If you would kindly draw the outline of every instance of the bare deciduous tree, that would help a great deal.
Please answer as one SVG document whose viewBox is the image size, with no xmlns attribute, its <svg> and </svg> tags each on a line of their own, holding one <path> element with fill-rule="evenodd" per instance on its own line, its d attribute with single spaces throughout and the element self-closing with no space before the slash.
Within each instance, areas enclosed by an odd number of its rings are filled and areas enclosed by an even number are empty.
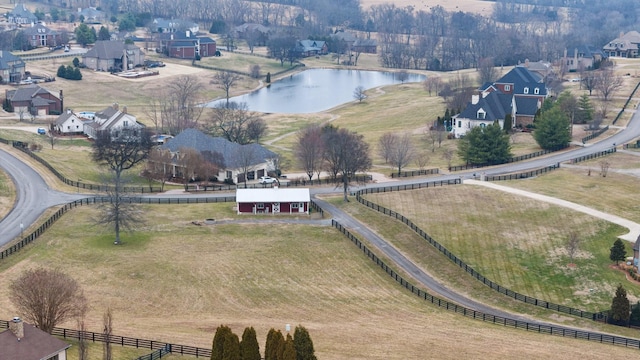
<svg viewBox="0 0 640 360">
<path fill-rule="evenodd" d="M 27 270 L 11 283 L 9 287 L 9 298 L 22 316 L 43 331 L 51 333 L 56 324 L 75 317 L 86 309 L 87 301 L 79 284 L 72 278 L 61 271 L 39 268 L 37 269 Z"/>
<path fill-rule="evenodd" d="M 230 95 L 229 94 L 231 89 L 241 78 L 240 76 L 234 73 L 227 71 L 220 71 L 215 74 L 211 83 L 218 85 L 225 92 L 226 96 L 226 104 L 229 105 L 229 99 Z"/>
<path fill-rule="evenodd" d="M 609 68 L 605 68 L 598 71 L 597 80 L 595 86 L 595 88 L 599 93 L 604 102 L 609 101 L 613 94 L 620 89 L 623 85 L 623 80 L 621 76 L 615 74 L 613 69 Z"/>
<path fill-rule="evenodd" d="M 371 167 L 371 160 L 369 154 L 369 145 L 364 141 L 363 136 L 345 129 L 339 129 L 331 127 L 325 127 L 323 133 L 323 137 L 325 148 L 325 160 L 328 169 L 336 179 L 339 173 L 342 178 L 344 201 L 348 202 L 348 188 L 350 183 L 357 172 L 366 171 Z"/>
<path fill-rule="evenodd" d="M 400 70 L 395 75 L 397 80 L 401 81 L 401 83 L 403 83 L 408 80 L 409 76 L 408 72 L 405 70 Z"/>
<path fill-rule="evenodd" d="M 260 138 L 266 133 L 267 129 L 267 125 L 264 119 L 257 117 L 252 117 L 248 122 L 246 128 L 246 132 L 248 140 L 253 141 L 259 143 Z"/>
<path fill-rule="evenodd" d="M 581 240 L 577 233 L 572 231 L 569 235 L 569 236 L 565 245 L 565 247 L 569 256 L 571 264 L 572 263 L 573 263 L 574 256 L 575 256 L 579 248 L 579 247 Z"/>
<path fill-rule="evenodd" d="M 231 102 L 227 104 L 219 104 L 214 107 L 210 121 L 205 126 L 205 132 L 211 135 L 223 137 L 230 141 L 242 144 L 247 144 L 250 140 L 249 135 L 247 130 L 249 125 L 258 118 L 258 114 L 248 110 L 247 104 L 243 102 L 241 103 Z M 254 125 L 261 125 L 259 123 Z"/>
<path fill-rule="evenodd" d="M 176 156 L 176 161 L 177 165 L 180 169 L 182 176 L 184 189 L 187 191 L 189 182 L 196 179 L 199 175 L 203 161 L 201 154 L 196 150 L 192 148 L 180 147 Z"/>
<path fill-rule="evenodd" d="M 418 152 L 414 158 L 414 162 L 416 165 L 420 170 L 424 170 L 429 162 L 430 158 L 426 153 L 420 152 L 419 154 Z"/>
<path fill-rule="evenodd" d="M 429 76 L 428 78 L 424 80 L 423 85 L 423 86 L 427 92 L 428 90 L 430 96 L 432 95 L 432 91 L 438 94 L 441 86 L 442 86 L 442 80 L 440 77 L 434 76 Z"/>
<path fill-rule="evenodd" d="M 299 131 L 295 147 L 295 154 L 298 164 L 303 168 L 310 180 L 312 180 L 314 174 L 318 173 L 318 181 L 319 179 L 322 168 L 324 145 L 322 137 L 322 129 L 316 125 L 312 125 Z"/>
<path fill-rule="evenodd" d="M 478 67 L 480 84 L 481 83 L 483 84 L 488 82 L 491 83 L 496 80 L 498 76 L 498 72 L 494 64 L 494 59 L 490 57 L 479 59 Z"/>
<path fill-rule="evenodd" d="M 168 84 L 167 90 L 161 96 L 161 111 L 162 121 L 169 129 L 172 134 L 177 134 L 187 128 L 192 128 L 196 127 L 201 116 L 204 108 L 201 104 L 204 102 L 200 95 L 203 87 L 199 79 L 194 76 L 183 75 Z"/>
<path fill-rule="evenodd" d="M 447 148 L 446 148 L 443 150 L 442 157 L 447 161 L 447 165 L 450 170 L 451 167 L 453 158 L 455 153 L 453 149 Z"/>
<path fill-rule="evenodd" d="M 247 184 L 248 176 L 249 172 L 253 171 L 255 165 L 258 161 L 255 160 L 257 155 L 256 150 L 253 144 L 247 144 L 241 146 L 238 150 L 236 154 L 236 159 L 238 160 L 238 164 L 243 174 L 244 186 L 247 189 Z"/>
<path fill-rule="evenodd" d="M 159 181 L 161 186 L 161 191 L 164 191 L 164 185 L 171 175 L 171 170 L 170 168 L 172 159 L 172 155 L 168 150 L 164 150 L 158 147 L 155 147 L 150 151 L 148 159 L 146 163 L 145 168 L 142 172 L 142 176 L 148 180 L 150 190 L 151 190 L 153 181 Z"/>
<path fill-rule="evenodd" d="M 112 313 L 111 308 L 107 308 L 107 309 L 103 316 L 103 334 L 104 338 L 103 347 L 103 360 L 112 360 L 113 353 L 112 355 L 111 339 L 113 331 L 113 317 Z"/>
<path fill-rule="evenodd" d="M 395 134 L 391 133 L 384 133 L 380 138 L 378 142 L 378 154 L 384 159 L 385 163 L 389 163 L 392 157 L 392 153 L 394 148 L 396 147 L 396 143 L 399 139 Z"/>
<path fill-rule="evenodd" d="M 118 180 L 111 174 L 104 176 L 103 184 L 106 190 L 102 197 L 106 199 L 98 205 L 99 214 L 93 220 L 96 225 L 102 225 L 108 227 L 113 226 L 115 237 L 114 244 L 119 245 L 122 243 L 120 233 L 124 230 L 131 233 L 134 230 L 136 225 L 144 224 L 144 217 L 138 205 L 133 203 L 128 200 L 131 195 L 126 189 L 124 185 L 128 182 L 123 176 Z"/>
<path fill-rule="evenodd" d="M 355 100 L 358 100 L 358 102 L 361 102 L 368 97 L 366 96 L 365 91 L 365 90 L 363 86 L 359 86 L 357 87 L 356 87 L 353 93 L 353 96 Z"/>
<path fill-rule="evenodd" d="M 611 164 L 608 160 L 604 159 L 599 162 L 600 168 L 600 174 L 602 177 L 606 177 L 609 170 Z"/>
<path fill-rule="evenodd" d="M 380 154 L 384 157 L 386 162 L 391 164 L 398 169 L 398 174 L 400 174 L 403 167 L 410 163 L 413 159 L 415 155 L 415 149 L 412 143 L 410 134 L 406 133 L 401 136 L 397 134 L 387 133 L 380 138 L 379 147 Z"/>
<path fill-rule="evenodd" d="M 260 70 L 261 70 L 259 65 L 255 64 L 254 64 L 249 67 L 249 72 L 251 77 L 257 79 L 261 77 Z M 253 51 L 252 49 L 251 51 Z"/>
</svg>

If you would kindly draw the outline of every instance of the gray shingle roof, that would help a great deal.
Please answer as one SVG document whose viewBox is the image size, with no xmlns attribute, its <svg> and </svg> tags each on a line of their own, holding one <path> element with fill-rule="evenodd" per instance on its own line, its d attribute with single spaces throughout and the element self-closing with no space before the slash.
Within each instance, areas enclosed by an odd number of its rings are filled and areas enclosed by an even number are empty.
<svg viewBox="0 0 640 360">
<path fill-rule="evenodd" d="M 205 151 L 218 152 L 223 156 L 226 168 L 240 168 L 242 164 L 240 156 L 241 148 L 248 147 L 254 155 L 250 165 L 255 165 L 263 163 L 268 159 L 275 157 L 277 155 L 260 145 L 255 143 L 243 145 L 237 144 L 220 137 L 212 137 L 207 135 L 196 129 L 186 129 L 161 147 L 175 153 L 181 148 L 191 148 L 201 152 Z"/>
<path fill-rule="evenodd" d="M 24 30 L 24 33 L 29 36 L 36 35 L 56 35 L 60 34 L 58 32 L 47 27 L 41 24 L 36 24 L 30 27 L 29 27 Z"/>
<path fill-rule="evenodd" d="M 538 110 L 538 98 L 532 97 L 526 97 L 519 96 L 515 97 L 516 109 L 516 115 L 525 115 L 534 116 Z"/>
<path fill-rule="evenodd" d="M 18 342 L 16 337 L 10 330 L 6 330 L 0 333 L 0 343 L 1 355 L 3 359 L 10 359 L 33 360 L 47 359 L 60 352 L 70 347 L 71 345 L 29 324 L 23 323 L 24 337 Z"/>
<path fill-rule="evenodd" d="M 10 52 L 5 50 L 5 51 L 0 50 L 0 69 L 4 70 L 9 69 L 16 66 L 16 65 L 20 66 L 24 66 L 24 61 L 20 58 L 14 55 Z"/>
<path fill-rule="evenodd" d="M 36 85 L 31 86 L 21 87 L 13 91 L 7 92 L 7 96 L 11 99 L 9 100 L 18 102 L 22 101 L 30 101 L 34 98 L 41 94 L 50 94 L 57 97 L 56 95 L 41 87 Z"/>
<path fill-rule="evenodd" d="M 10 18 L 17 18 L 28 19 L 28 21 L 33 22 L 37 22 L 37 17 L 31 12 L 28 9 L 25 4 L 16 4 L 16 5 L 12 11 L 8 14 Z"/>
<path fill-rule="evenodd" d="M 485 97 L 479 99 L 478 103 L 474 104 L 469 103 L 467 107 L 457 116 L 460 118 L 488 121 L 502 120 L 505 118 L 506 114 L 511 112 L 511 102 L 512 96 L 495 91 L 490 93 Z M 478 111 L 482 108 L 486 114 L 484 119 L 480 119 L 477 117 Z"/>
<path fill-rule="evenodd" d="M 131 44 L 126 44 L 122 41 L 96 41 L 94 46 L 83 56 L 88 57 L 103 59 L 112 59 L 121 58 L 125 49 L 129 50 L 138 49 L 140 48 L 136 46 Z"/>
<path fill-rule="evenodd" d="M 540 75 L 533 72 L 524 67 L 520 66 L 516 66 L 510 71 L 494 83 L 499 84 L 511 84 L 534 83 L 538 83 L 542 82 L 542 78 Z"/>
</svg>

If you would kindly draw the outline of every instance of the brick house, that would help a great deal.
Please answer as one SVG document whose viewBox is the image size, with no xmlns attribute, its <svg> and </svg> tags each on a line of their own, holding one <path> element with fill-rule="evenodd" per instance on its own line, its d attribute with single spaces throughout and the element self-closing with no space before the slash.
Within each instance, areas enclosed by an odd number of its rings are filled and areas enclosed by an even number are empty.
<svg viewBox="0 0 640 360">
<path fill-rule="evenodd" d="M 86 53 L 82 57 L 82 62 L 86 67 L 94 70 L 107 71 L 111 71 L 130 70 L 136 66 L 144 64 L 145 55 L 138 46 L 131 44 L 127 44 L 123 41 L 96 41 L 93 47 Z"/>
<path fill-rule="evenodd" d="M 20 58 L 14 55 L 8 51 L 0 50 L 0 83 L 10 83 L 8 82 L 16 83 L 20 81 L 24 78 L 26 67 L 25 62 Z"/>
<path fill-rule="evenodd" d="M 199 37 L 189 30 L 185 31 L 160 34 L 159 40 L 160 44 L 159 47 L 163 53 L 170 57 L 186 59 L 195 59 L 198 57 L 210 57 L 215 55 L 216 51 L 216 41 L 208 37 Z"/>
<path fill-rule="evenodd" d="M 41 24 L 35 24 L 30 27 L 25 29 L 24 32 L 29 42 L 32 47 L 53 47 L 62 44 L 62 40 L 61 34 L 57 31 L 52 30 Z"/>
<path fill-rule="evenodd" d="M 5 90 L 5 96 L 10 103 L 15 113 L 26 113 L 34 115 L 45 115 L 60 114 L 62 109 L 62 91 L 57 95 L 50 91 L 37 85 L 23 86 L 15 90 Z"/>
</svg>

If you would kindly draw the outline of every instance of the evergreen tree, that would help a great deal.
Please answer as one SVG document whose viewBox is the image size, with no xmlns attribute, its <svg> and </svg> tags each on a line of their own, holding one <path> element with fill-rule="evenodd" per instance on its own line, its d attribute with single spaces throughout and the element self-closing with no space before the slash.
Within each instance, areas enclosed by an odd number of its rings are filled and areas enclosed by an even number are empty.
<svg viewBox="0 0 640 360">
<path fill-rule="evenodd" d="M 634 325 L 640 325 L 640 301 L 639 301 L 632 307 L 630 317 L 630 323 Z"/>
<path fill-rule="evenodd" d="M 72 60 L 73 66 L 77 68 L 79 66 L 79 62 L 80 63 L 78 58 L 76 57 L 74 57 L 73 62 Z"/>
<path fill-rule="evenodd" d="M 217 328 L 213 339 L 211 360 L 223 360 L 224 356 L 225 340 L 232 332 L 230 328 L 224 325 L 222 325 Z"/>
<path fill-rule="evenodd" d="M 98 40 L 110 40 L 111 37 L 109 31 L 106 27 L 102 26 L 100 27 L 98 34 Z"/>
<path fill-rule="evenodd" d="M 80 69 L 76 67 L 76 68 L 73 69 L 73 73 L 71 78 L 69 79 L 76 80 L 80 80 L 82 79 L 82 75 Z"/>
<path fill-rule="evenodd" d="M 83 23 L 76 28 L 74 32 L 76 36 L 76 41 L 83 46 L 94 43 L 96 39 L 95 29 L 91 28 Z"/>
<path fill-rule="evenodd" d="M 616 265 L 618 265 L 619 261 L 624 261 L 626 257 L 626 253 L 625 246 L 622 240 L 617 238 L 613 245 L 610 249 L 610 260 L 615 261 L 616 261 Z"/>
<path fill-rule="evenodd" d="M 282 357 L 282 360 L 297 360 L 296 357 L 296 352 L 293 340 L 290 334 L 287 334 L 286 341 L 285 339 L 284 345 L 284 349 Z"/>
<path fill-rule="evenodd" d="M 296 352 L 296 360 L 317 360 L 314 349 L 313 343 L 307 329 L 300 325 L 295 328 L 294 335 L 294 345 Z"/>
<path fill-rule="evenodd" d="M 223 353 L 222 360 L 242 360 L 240 350 L 239 340 L 237 335 L 231 332 L 227 332 L 224 336 L 223 345 Z"/>
<path fill-rule="evenodd" d="M 66 78 L 66 67 L 64 65 L 60 65 L 57 71 L 57 76 L 61 78 Z"/>
<path fill-rule="evenodd" d="M 513 124 L 513 122 L 512 115 L 509 113 L 505 115 L 505 118 L 503 124 L 503 130 L 507 133 L 511 131 Z"/>
<path fill-rule="evenodd" d="M 557 106 L 541 113 L 541 114 L 535 123 L 536 127 L 533 136 L 540 147 L 547 150 L 553 150 L 565 147 L 571 141 L 569 117 Z"/>
<path fill-rule="evenodd" d="M 612 301 L 611 314 L 612 321 L 617 324 L 621 325 L 625 325 L 628 323 L 630 316 L 630 304 L 628 299 L 626 290 L 625 290 L 620 283 L 616 290 L 615 296 Z"/>
<path fill-rule="evenodd" d="M 242 336 L 242 340 L 240 343 L 240 348 L 242 360 L 261 360 L 261 357 L 255 329 L 253 327 L 249 327 L 244 330 Z"/>
<path fill-rule="evenodd" d="M 271 75 L 269 71 L 266 76 L 266 83 L 271 83 Z"/>
<path fill-rule="evenodd" d="M 265 347 L 265 360 L 282 360 L 278 356 L 278 351 L 281 346 L 280 345 L 281 341 L 284 339 L 281 332 L 276 330 L 272 328 L 268 331 Z"/>
<path fill-rule="evenodd" d="M 590 100 L 588 95 L 586 93 L 579 97 L 578 102 L 578 110 L 575 119 L 575 123 L 583 124 L 591 122 L 593 120 L 594 110 L 593 106 Z"/>
<path fill-rule="evenodd" d="M 461 158 L 465 160 L 467 164 L 498 164 L 505 163 L 511 157 L 509 137 L 504 133 L 499 124 L 495 123 L 486 127 L 478 126 L 473 128 L 458 142 L 458 152 Z"/>
</svg>

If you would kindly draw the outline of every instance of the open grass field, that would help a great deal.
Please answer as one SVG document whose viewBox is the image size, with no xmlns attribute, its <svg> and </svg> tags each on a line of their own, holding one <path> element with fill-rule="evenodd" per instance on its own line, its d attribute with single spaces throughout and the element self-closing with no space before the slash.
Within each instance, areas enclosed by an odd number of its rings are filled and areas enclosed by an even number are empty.
<svg viewBox="0 0 640 360">
<path fill-rule="evenodd" d="M 0 170 L 0 220 L 11 210 L 15 201 L 15 188 L 13 183 L 10 177 L 4 172 Z"/>
<path fill-rule="evenodd" d="M 609 307 L 612 296 L 618 283 L 624 283 L 633 300 L 640 296 L 640 287 L 626 282 L 623 274 L 609 268 L 609 250 L 616 236 L 626 232 L 623 228 L 562 208 L 496 191 L 470 186 L 450 186 L 448 187 L 366 195 L 367 199 L 403 214 L 468 264 L 493 281 L 517 292 L 548 301 L 591 311 L 601 311 Z M 570 260 L 565 249 L 565 244 L 570 232 L 575 232 L 583 240 L 580 250 L 574 259 L 575 267 L 569 267 Z M 418 262 L 430 261 L 420 257 L 409 245 L 404 251 Z"/>
<path fill-rule="evenodd" d="M 486 16 L 491 16 L 493 9 L 493 2 L 484 0 L 460 0 L 456 1 L 438 0 L 361 0 L 360 2 L 363 9 L 367 9 L 372 6 L 386 4 L 393 4 L 398 7 L 412 6 L 417 11 L 424 11 L 429 12 L 431 7 L 440 6 L 448 11 L 460 11 L 477 13 Z"/>
<path fill-rule="evenodd" d="M 79 281 L 92 304 L 88 317 L 88 330 L 100 331 L 102 312 L 109 306 L 114 310 L 114 332 L 118 334 L 209 347 L 216 327 L 227 323 L 238 335 L 247 326 L 255 326 L 262 349 L 267 331 L 271 327 L 283 329 L 285 324 L 302 324 L 310 331 L 319 359 L 406 359 L 437 358 L 441 359 L 513 357 L 520 356 L 533 359 L 548 359 L 561 352 L 568 359 L 595 359 L 607 356 L 633 356 L 638 350 L 529 333 L 475 321 L 434 308 L 409 294 L 378 269 L 338 232 L 328 227 L 290 225 L 284 226 L 234 225 L 194 226 L 189 222 L 207 217 L 226 218 L 232 213 L 230 204 L 181 206 L 179 213 L 171 207 L 144 206 L 150 225 L 141 228 L 120 247 L 112 246 L 109 235 L 90 226 L 88 220 L 96 212 L 91 208 L 76 209 L 64 217 L 34 245 L 0 264 L 0 317 L 9 318 L 15 314 L 6 296 L 7 284 L 24 269 L 38 266 L 59 267 Z"/>
</svg>

